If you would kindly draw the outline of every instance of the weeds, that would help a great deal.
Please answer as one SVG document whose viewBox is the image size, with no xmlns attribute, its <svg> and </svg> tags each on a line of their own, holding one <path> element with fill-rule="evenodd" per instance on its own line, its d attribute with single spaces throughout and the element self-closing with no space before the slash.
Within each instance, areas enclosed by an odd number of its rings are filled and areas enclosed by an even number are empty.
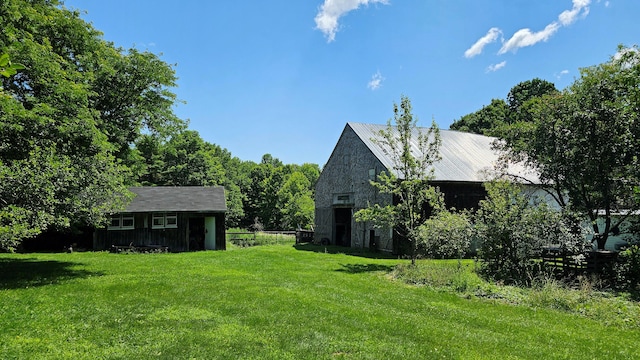
<svg viewBox="0 0 640 360">
<path fill-rule="evenodd" d="M 605 324 L 627 328 L 640 328 L 640 306 L 629 293 L 615 293 L 609 290 L 605 291 L 607 282 L 596 276 L 580 276 L 571 283 L 566 283 L 546 274 L 533 279 L 531 287 L 518 287 L 485 281 L 476 274 L 475 263 L 466 260 L 461 267 L 456 266 L 456 261 L 438 260 L 422 260 L 415 267 L 408 264 L 399 264 L 391 273 L 391 277 L 412 285 L 427 286 L 437 290 L 457 293 L 464 298 L 479 298 L 535 308 L 550 309 L 575 314 L 599 321 Z"/>
</svg>

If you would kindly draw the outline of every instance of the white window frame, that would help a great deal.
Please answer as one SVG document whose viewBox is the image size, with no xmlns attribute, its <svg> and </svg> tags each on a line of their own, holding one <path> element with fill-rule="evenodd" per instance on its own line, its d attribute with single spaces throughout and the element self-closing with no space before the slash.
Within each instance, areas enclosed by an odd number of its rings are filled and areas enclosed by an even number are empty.
<svg viewBox="0 0 640 360">
<path fill-rule="evenodd" d="M 107 228 L 109 230 L 131 230 L 135 229 L 135 218 L 133 214 L 115 214 L 111 215 L 109 224 Z M 125 220 L 130 220 L 131 225 L 124 226 Z M 114 220 L 117 220 L 117 225 L 114 225 Z"/>
<path fill-rule="evenodd" d="M 172 212 L 170 213 L 153 213 L 152 218 L 152 229 L 178 228 L 177 217 L 177 213 Z"/>
<path fill-rule="evenodd" d="M 165 228 L 176 228 L 178 227 L 177 218 L 177 213 L 173 212 L 174 213 L 165 213 Z"/>
<path fill-rule="evenodd" d="M 165 218 L 164 213 L 153 213 L 152 216 L 152 229 L 161 229 L 165 228 Z M 155 221 L 158 220 L 158 223 Z"/>
</svg>

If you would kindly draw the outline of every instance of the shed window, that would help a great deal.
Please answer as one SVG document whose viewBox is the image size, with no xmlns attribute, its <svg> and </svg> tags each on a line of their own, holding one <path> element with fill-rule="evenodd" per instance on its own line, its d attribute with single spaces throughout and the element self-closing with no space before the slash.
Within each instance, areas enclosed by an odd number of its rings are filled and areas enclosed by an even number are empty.
<svg viewBox="0 0 640 360">
<path fill-rule="evenodd" d="M 152 221 L 152 228 L 154 229 L 173 228 L 177 228 L 177 213 L 154 213 Z"/>
<path fill-rule="evenodd" d="M 166 213 L 165 216 L 165 227 L 168 228 L 177 228 L 177 214 L 175 213 Z"/>
<path fill-rule="evenodd" d="M 115 214 L 111 216 L 110 221 L 108 226 L 108 230 L 130 230 L 135 228 L 135 223 L 133 214 Z"/>
<path fill-rule="evenodd" d="M 153 229 L 162 228 L 164 228 L 164 213 L 155 213 L 153 214 L 152 227 Z"/>
</svg>

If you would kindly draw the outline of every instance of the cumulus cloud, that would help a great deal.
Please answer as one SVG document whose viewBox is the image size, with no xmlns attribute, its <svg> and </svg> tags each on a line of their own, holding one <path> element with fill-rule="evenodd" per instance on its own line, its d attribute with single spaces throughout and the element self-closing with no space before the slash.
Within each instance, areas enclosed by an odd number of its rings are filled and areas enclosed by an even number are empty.
<svg viewBox="0 0 640 360">
<path fill-rule="evenodd" d="M 560 72 L 555 74 L 555 77 L 558 79 L 562 78 L 565 75 L 569 74 L 569 70 L 565 70 L 567 69 L 560 71 Z"/>
<path fill-rule="evenodd" d="M 378 70 L 372 77 L 370 81 L 368 82 L 367 86 L 369 89 L 374 90 L 374 91 L 378 89 L 382 86 L 382 82 L 384 78 Z"/>
<path fill-rule="evenodd" d="M 495 64 L 493 64 L 488 67 L 487 66 L 486 72 L 494 72 L 499 70 L 505 67 L 507 63 L 506 61 L 502 61 L 502 62 Z"/>
<path fill-rule="evenodd" d="M 367 5 L 377 3 L 388 4 L 388 0 L 325 0 L 319 9 L 319 11 L 315 18 L 316 28 L 324 33 L 328 42 L 334 41 L 339 27 L 338 21 L 341 17 L 349 12 L 357 9 L 362 5 Z"/>
<path fill-rule="evenodd" d="M 495 26 L 488 31 L 486 35 L 481 38 L 468 49 L 465 51 L 464 56 L 467 58 L 471 58 L 480 54 L 485 46 L 496 41 L 501 33 L 502 33 L 500 29 Z"/>
</svg>

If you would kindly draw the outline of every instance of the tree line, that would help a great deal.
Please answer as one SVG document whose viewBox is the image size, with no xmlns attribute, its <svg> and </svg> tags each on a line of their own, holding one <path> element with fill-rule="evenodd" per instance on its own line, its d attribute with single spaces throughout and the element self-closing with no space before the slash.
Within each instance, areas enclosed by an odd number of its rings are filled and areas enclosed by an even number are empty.
<svg viewBox="0 0 640 360">
<path fill-rule="evenodd" d="M 203 140 L 197 132 L 188 129 L 188 122 L 177 117 L 172 110 L 178 100 L 173 90 L 177 80 L 174 67 L 150 52 L 118 47 L 103 38 L 102 33 L 80 18 L 80 12 L 67 9 L 58 0 L 5 0 L 0 3 L 0 157 L 0 248 L 12 250 L 25 238 L 32 237 L 48 229 L 61 229 L 84 225 L 101 226 L 109 214 L 123 209 L 132 196 L 127 187 L 145 185 L 191 186 L 223 185 L 226 190 L 228 209 L 227 226 L 251 226 L 273 228 L 309 227 L 313 222 L 313 188 L 320 171 L 317 164 L 286 165 L 266 153 L 260 163 L 240 160 L 224 149 Z"/>
</svg>

